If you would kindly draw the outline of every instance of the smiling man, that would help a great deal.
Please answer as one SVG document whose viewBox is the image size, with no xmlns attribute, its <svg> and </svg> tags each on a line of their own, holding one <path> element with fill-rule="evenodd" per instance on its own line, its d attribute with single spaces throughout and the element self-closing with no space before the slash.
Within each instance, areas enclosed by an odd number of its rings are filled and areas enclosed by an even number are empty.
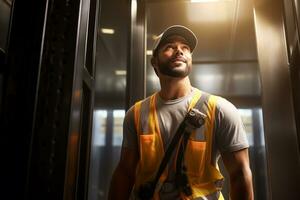
<svg viewBox="0 0 300 200">
<path fill-rule="evenodd" d="M 160 199 L 165 200 L 188 199 L 206 199 L 215 200 L 224 199 L 221 193 L 223 177 L 219 170 L 217 163 L 221 156 L 230 176 L 230 195 L 232 200 L 253 200 L 252 174 L 249 166 L 248 145 L 244 128 L 237 110 L 232 104 L 223 98 L 203 92 L 192 86 L 188 77 L 192 69 L 192 53 L 197 44 L 197 38 L 191 30 L 181 25 L 175 25 L 166 29 L 157 39 L 153 49 L 153 55 L 151 62 L 156 74 L 160 80 L 161 90 L 131 107 L 126 114 L 124 121 L 124 136 L 120 160 L 112 178 L 109 196 L 110 200 L 127 199 Z M 164 159 L 167 166 L 161 164 Z M 192 123 L 196 121 L 196 126 Z"/>
</svg>

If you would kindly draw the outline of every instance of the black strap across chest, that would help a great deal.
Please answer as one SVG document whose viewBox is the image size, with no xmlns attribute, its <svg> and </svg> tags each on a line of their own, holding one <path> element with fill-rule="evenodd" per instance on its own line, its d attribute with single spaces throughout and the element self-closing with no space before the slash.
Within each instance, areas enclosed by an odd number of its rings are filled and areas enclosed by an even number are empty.
<svg viewBox="0 0 300 200">
<path fill-rule="evenodd" d="M 189 113 L 188 113 L 183 120 L 180 125 L 172 139 L 171 143 L 169 145 L 161 162 L 158 170 L 153 181 L 149 182 L 144 185 L 141 186 L 139 193 L 139 197 L 144 200 L 150 199 L 152 198 L 155 191 L 156 186 L 171 157 L 172 153 L 178 144 L 180 145 L 179 147 L 179 151 L 176 162 L 176 172 L 177 176 L 183 174 L 181 173 L 185 171 L 185 168 L 183 164 L 185 148 L 187 143 L 187 141 L 191 133 L 191 131 L 187 131 L 187 122 Z M 203 105 L 208 101 L 209 95 L 209 94 L 202 92 L 201 96 L 197 102 L 194 107 L 200 111 L 202 111 L 204 106 Z M 181 138 L 183 138 L 181 141 L 183 142 L 179 142 Z"/>
</svg>

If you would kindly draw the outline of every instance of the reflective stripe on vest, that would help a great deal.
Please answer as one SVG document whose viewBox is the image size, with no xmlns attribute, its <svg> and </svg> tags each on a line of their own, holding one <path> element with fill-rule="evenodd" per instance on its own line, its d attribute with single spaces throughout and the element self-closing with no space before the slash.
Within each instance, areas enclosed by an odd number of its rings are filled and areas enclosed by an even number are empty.
<svg viewBox="0 0 300 200">
<path fill-rule="evenodd" d="M 182 196 L 182 199 L 197 199 L 202 196 L 204 199 L 221 190 L 220 182 L 224 179 L 219 171 L 217 166 L 213 166 L 211 162 L 212 140 L 215 116 L 215 109 L 217 97 L 212 95 L 210 95 L 208 102 L 205 102 L 207 117 L 204 126 L 205 141 L 196 141 L 196 132 L 192 133 L 187 145 L 184 160 L 187 169 L 187 173 L 193 193 L 193 197 L 188 197 Z M 143 101 L 137 102 L 134 107 L 134 118 L 136 130 L 138 135 L 139 151 L 139 161 L 137 169 L 135 185 L 134 188 L 137 189 L 142 184 L 148 181 L 153 180 L 158 169 L 165 152 L 159 126 L 156 110 L 156 98 L 157 92 L 149 98 Z M 201 95 L 201 91 L 196 89 L 194 96 L 193 96 L 188 109 L 191 109 L 197 102 Z M 166 180 L 168 173 L 168 169 L 167 166 L 159 181 L 161 184 Z M 222 200 L 223 198 L 222 194 L 220 194 L 218 199 Z M 157 191 L 154 199 L 158 198 Z"/>
</svg>

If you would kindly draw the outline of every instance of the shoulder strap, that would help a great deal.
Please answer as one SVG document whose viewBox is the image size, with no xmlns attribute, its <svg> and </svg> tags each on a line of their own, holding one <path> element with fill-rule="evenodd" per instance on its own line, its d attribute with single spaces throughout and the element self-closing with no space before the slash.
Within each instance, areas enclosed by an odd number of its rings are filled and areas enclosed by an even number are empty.
<svg viewBox="0 0 300 200">
<path fill-rule="evenodd" d="M 151 184 L 154 188 L 153 187 L 153 192 L 161 175 L 165 169 L 167 164 L 169 161 L 173 151 L 178 143 L 179 143 L 180 139 L 185 131 L 186 127 L 186 120 L 188 113 L 185 118 L 181 123 L 175 134 L 172 139 L 172 140 L 167 149 L 165 153 L 164 157 L 161 162 L 159 168 L 153 181 Z M 207 94 L 202 92 L 200 98 L 191 108 L 195 107 L 198 108 L 203 107 L 204 102 L 208 99 L 208 95 Z"/>
<path fill-rule="evenodd" d="M 211 95 L 207 93 L 202 91 L 201 94 L 201 98 L 199 99 L 194 107 L 195 108 L 199 110 L 199 111 L 203 111 L 203 106 L 205 102 L 208 102 L 210 96 Z"/>
<path fill-rule="evenodd" d="M 180 145 L 176 162 L 176 170 L 177 172 L 181 170 L 183 161 L 184 154 L 185 148 L 187 144 L 187 141 L 192 131 L 186 132 L 184 129 L 183 137 L 184 135 L 182 143 Z M 196 103 L 194 107 L 195 108 L 199 110 L 200 112 L 203 111 L 204 107 L 204 103 L 208 101 L 209 95 L 206 93 L 202 93 L 201 97 Z"/>
<path fill-rule="evenodd" d="M 186 168 L 184 165 L 184 155 L 186 148 L 188 140 L 192 132 L 191 130 L 187 130 L 185 129 L 183 133 L 183 138 L 180 143 L 179 149 L 176 162 L 176 182 L 178 186 L 179 186 L 181 190 L 185 195 L 190 196 L 192 195 L 192 191 L 188 182 L 188 179 L 186 173 Z M 201 114 L 202 112 L 200 111 L 204 111 L 204 106 L 205 102 L 207 102 L 209 98 L 209 94 L 205 93 L 202 93 L 200 100 L 196 103 L 195 107 Z M 202 123 L 199 124 L 203 125 L 204 124 L 204 120 Z"/>
</svg>

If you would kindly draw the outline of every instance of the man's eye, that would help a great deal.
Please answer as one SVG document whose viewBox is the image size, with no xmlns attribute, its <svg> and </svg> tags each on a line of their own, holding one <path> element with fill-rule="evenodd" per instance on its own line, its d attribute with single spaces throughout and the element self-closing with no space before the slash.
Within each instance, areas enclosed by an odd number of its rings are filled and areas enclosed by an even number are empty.
<svg viewBox="0 0 300 200">
<path fill-rule="evenodd" d="M 186 45 L 181 48 L 185 50 L 190 50 L 189 46 Z"/>
<path fill-rule="evenodd" d="M 172 45 L 168 45 L 167 44 L 166 49 L 173 49 L 173 46 Z"/>
</svg>

